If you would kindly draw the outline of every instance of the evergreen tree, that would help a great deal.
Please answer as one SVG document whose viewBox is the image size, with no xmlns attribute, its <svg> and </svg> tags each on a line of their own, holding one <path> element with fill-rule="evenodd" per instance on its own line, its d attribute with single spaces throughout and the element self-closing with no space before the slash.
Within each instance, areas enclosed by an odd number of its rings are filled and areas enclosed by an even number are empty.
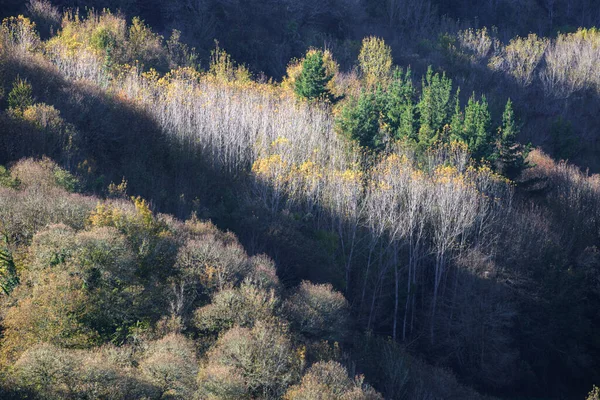
<svg viewBox="0 0 600 400">
<path fill-rule="evenodd" d="M 331 95 L 327 87 L 327 85 L 332 78 L 332 76 L 328 75 L 326 69 L 323 58 L 323 51 L 315 51 L 307 54 L 302 64 L 302 71 L 295 84 L 295 93 L 302 98 L 311 99 L 322 98 L 331 99 Z"/>
<path fill-rule="evenodd" d="M 415 121 L 414 88 L 410 69 L 403 75 L 402 70 L 396 69 L 394 72 L 393 79 L 385 94 L 383 116 L 383 122 L 392 138 L 399 140 L 406 139 L 412 141 L 416 141 Z"/>
<path fill-rule="evenodd" d="M 439 139 L 439 135 L 445 125 L 449 122 L 448 117 L 450 112 L 451 104 L 452 81 L 443 74 L 434 73 L 430 66 L 422 82 L 422 91 L 421 98 L 418 105 L 418 110 L 420 114 L 419 144 L 422 149 L 430 146 Z"/>
<path fill-rule="evenodd" d="M 32 85 L 26 80 L 24 80 L 19 77 L 13 82 L 13 87 L 11 91 L 8 96 L 8 104 L 9 108 L 22 112 L 33 104 Z"/>
<path fill-rule="evenodd" d="M 499 132 L 494 159 L 497 169 L 506 176 L 511 179 L 516 178 L 527 165 L 526 159 L 528 152 L 528 148 L 523 146 L 516 141 L 519 131 L 515 118 L 511 100 L 508 99 L 503 115 L 502 125 L 499 129 Z"/>
<path fill-rule="evenodd" d="M 351 99 L 342 109 L 340 117 L 338 120 L 338 127 L 343 135 L 358 142 L 361 146 L 370 148 L 374 150 L 381 150 L 384 146 L 384 137 L 380 129 L 380 115 L 382 96 L 382 91 L 379 89 L 375 92 L 363 90 L 357 99 Z"/>
<path fill-rule="evenodd" d="M 555 158 L 565 160 L 572 158 L 577 154 L 580 144 L 576 135 L 575 134 L 573 126 L 571 122 L 559 116 L 558 118 L 553 121 L 550 130 L 552 152 Z"/>
<path fill-rule="evenodd" d="M 460 101 L 459 96 L 460 98 L 460 88 L 458 88 L 455 97 L 455 106 L 454 113 L 452 117 L 450 125 L 451 127 L 451 135 L 450 140 L 460 140 L 461 135 L 463 131 L 463 126 L 464 116 L 461 108 Z"/>
<path fill-rule="evenodd" d="M 453 129 L 452 139 L 461 141 L 467 144 L 475 160 L 487 159 L 491 156 L 493 148 L 492 145 L 492 139 L 490 130 L 491 124 L 491 118 L 485 96 L 479 101 L 475 99 L 474 93 L 469 100 L 467 106 L 464 111 L 464 116 L 461 122 L 457 115 L 453 118 L 459 126 L 457 130 Z"/>
</svg>

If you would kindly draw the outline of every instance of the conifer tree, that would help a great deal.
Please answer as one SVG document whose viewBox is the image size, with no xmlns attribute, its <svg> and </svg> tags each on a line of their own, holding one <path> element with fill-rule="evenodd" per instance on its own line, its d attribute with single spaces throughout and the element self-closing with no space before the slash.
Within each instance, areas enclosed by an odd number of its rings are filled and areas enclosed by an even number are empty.
<svg viewBox="0 0 600 400">
<path fill-rule="evenodd" d="M 491 117 L 488 108 L 488 104 L 484 95 L 480 101 L 475 99 L 474 93 L 469 100 L 464 112 L 461 129 L 453 130 L 452 139 L 461 141 L 467 144 L 475 160 L 488 159 L 493 151 L 490 129 L 491 123 Z M 454 116 L 453 120 L 460 121 L 460 118 Z M 460 126 L 461 122 L 456 122 Z"/>
<path fill-rule="evenodd" d="M 416 142 L 415 119 L 414 90 L 411 71 L 409 68 L 404 75 L 399 68 L 394 71 L 393 79 L 386 93 L 383 103 L 385 110 L 383 111 L 384 117 L 384 123 L 393 139 L 405 139 Z"/>
<path fill-rule="evenodd" d="M 439 139 L 439 135 L 445 124 L 449 123 L 448 118 L 450 111 L 451 103 L 452 81 L 444 74 L 434 73 L 430 66 L 422 82 L 422 92 L 418 107 L 420 115 L 419 144 L 421 148 L 426 148 L 430 146 Z"/>
<path fill-rule="evenodd" d="M 326 69 L 323 58 L 323 51 L 308 52 L 302 64 L 302 71 L 295 84 L 295 93 L 300 97 L 310 99 L 322 98 L 331 100 L 331 95 L 327 87 L 327 85 L 332 78 L 332 76 L 328 75 Z"/>
<path fill-rule="evenodd" d="M 21 112 L 33 104 L 32 86 L 28 81 L 17 77 L 13 84 L 13 87 L 8 96 L 8 104 L 9 108 L 20 111 Z"/>
<path fill-rule="evenodd" d="M 370 148 L 374 150 L 379 150 L 383 148 L 384 142 L 380 129 L 380 114 L 383 92 L 379 89 L 375 92 L 363 90 L 357 99 L 353 99 L 345 105 L 341 112 L 338 122 L 338 126 L 342 133 L 350 139 L 358 142 L 361 146 Z"/>
<path fill-rule="evenodd" d="M 464 116 L 461 108 L 459 96 L 460 96 L 460 88 L 458 88 L 455 97 L 455 106 L 454 113 L 452 117 L 450 125 L 451 127 L 451 140 L 459 139 L 461 134 L 463 130 L 463 126 Z"/>
<path fill-rule="evenodd" d="M 516 141 L 517 136 L 519 132 L 519 128 L 516 122 L 511 100 L 508 99 L 503 115 L 502 125 L 499 129 L 499 132 L 494 159 L 497 169 L 508 178 L 513 179 L 517 177 L 523 169 L 527 167 L 527 163 L 525 159 L 529 150 Z"/>
</svg>

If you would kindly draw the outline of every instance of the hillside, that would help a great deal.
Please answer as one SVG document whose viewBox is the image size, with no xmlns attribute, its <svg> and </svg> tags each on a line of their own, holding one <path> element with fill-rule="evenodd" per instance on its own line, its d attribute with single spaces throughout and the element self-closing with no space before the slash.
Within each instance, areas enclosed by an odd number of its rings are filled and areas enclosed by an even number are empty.
<svg viewBox="0 0 600 400">
<path fill-rule="evenodd" d="M 600 180 L 579 167 L 596 168 L 597 95 L 600 81 L 595 69 L 600 32 L 588 27 L 556 33 L 561 25 L 597 23 L 585 2 L 520 2 L 530 10 L 508 27 L 482 28 L 518 11 L 511 2 L 498 1 L 488 20 L 476 21 L 477 11 L 462 3 L 391 2 L 385 13 L 375 2 L 352 2 L 352 8 L 324 1 L 275 7 L 269 2 L 176 1 L 153 8 L 145 2 L 37 2 L 5 4 L 0 43 L 0 166 L 0 280 L 1 290 L 0 393 L 6 398 L 391 399 L 584 398 L 600 380 L 600 344 L 596 333 L 600 322 Z M 279 29 L 295 31 L 289 48 L 277 43 Z M 409 11 L 423 19 L 419 30 L 400 18 Z M 542 9 L 551 17 L 535 19 Z"/>
</svg>

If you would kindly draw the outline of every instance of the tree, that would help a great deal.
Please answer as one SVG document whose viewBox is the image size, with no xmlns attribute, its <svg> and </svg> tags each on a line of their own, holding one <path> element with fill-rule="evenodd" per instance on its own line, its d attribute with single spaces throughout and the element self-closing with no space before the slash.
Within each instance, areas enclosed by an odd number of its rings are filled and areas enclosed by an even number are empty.
<svg viewBox="0 0 600 400">
<path fill-rule="evenodd" d="M 302 71 L 297 79 L 295 83 L 295 92 L 299 97 L 308 99 L 310 100 L 319 98 L 331 100 L 331 94 L 326 86 L 333 77 L 327 73 L 323 58 L 323 52 L 319 50 L 320 51 L 309 51 L 306 56 L 302 64 Z"/>
<path fill-rule="evenodd" d="M 357 377 L 353 380 L 348 377 L 347 370 L 340 364 L 333 361 L 327 362 L 319 362 L 311 366 L 302 379 L 301 383 L 290 388 L 284 396 L 285 400 L 334 400 L 338 399 L 357 400 L 378 400 L 383 399 L 381 395 L 371 388 L 363 384 L 363 377 Z"/>
<path fill-rule="evenodd" d="M 334 291 L 331 284 L 318 285 L 303 281 L 294 294 L 285 302 L 284 307 L 286 313 L 291 321 L 293 326 L 301 333 L 312 339 L 319 339 L 340 341 L 344 339 L 349 329 L 349 305 L 347 301 L 341 293 Z"/>
<path fill-rule="evenodd" d="M 494 156 L 497 169 L 508 178 L 512 179 L 516 178 L 527 165 L 526 159 L 529 150 L 516 141 L 519 132 L 519 128 L 516 122 L 511 100 L 508 99 L 503 115 L 502 125 L 499 129 L 499 136 L 496 147 L 496 152 Z"/>
<path fill-rule="evenodd" d="M 140 371 L 160 392 L 159 398 L 163 398 L 184 399 L 192 397 L 196 388 L 196 378 L 198 369 L 194 345 L 192 341 L 179 334 L 170 334 L 165 337 L 149 344 L 146 352 L 146 356 L 139 365 Z"/>
<path fill-rule="evenodd" d="M 101 341 L 98 332 L 90 328 L 88 321 L 95 318 L 88 293 L 84 287 L 84 281 L 80 278 L 64 273 L 55 273 L 49 272 L 44 277 L 44 282 L 34 286 L 32 290 L 27 290 L 22 284 L 12 293 L 21 300 L 14 306 L 7 309 L 4 320 L 5 329 L 2 344 L 4 354 L 19 355 L 34 344 L 44 342 L 62 347 L 83 348 L 97 344 Z"/>
<path fill-rule="evenodd" d="M 8 93 L 8 104 L 9 108 L 17 111 L 23 113 L 24 110 L 33 105 L 33 101 L 32 88 L 31 84 L 26 80 L 17 77 L 13 84 L 12 90 Z"/>
<path fill-rule="evenodd" d="M 412 74 L 409 67 L 404 75 L 401 69 L 394 70 L 392 81 L 385 94 L 383 123 L 390 132 L 390 136 L 397 140 L 403 140 L 416 141 L 415 116 L 415 107 L 414 100 L 415 92 L 412 80 Z"/>
<path fill-rule="evenodd" d="M 248 282 L 244 282 L 239 288 L 222 290 L 213 296 L 211 304 L 207 305 L 196 310 L 194 321 L 197 328 L 204 332 L 215 333 L 219 333 L 224 330 L 232 328 L 235 325 L 242 327 L 253 327 L 256 321 L 273 319 L 275 314 L 275 310 L 279 302 L 272 289 L 268 291 L 259 288 Z"/>
<path fill-rule="evenodd" d="M 271 399 L 279 398 L 284 394 L 288 387 L 298 381 L 304 360 L 301 352 L 293 348 L 286 327 L 282 325 L 265 323 L 261 321 L 256 323 L 252 329 L 246 328 L 234 327 L 219 338 L 215 346 L 209 351 L 206 365 L 199 373 L 199 391 L 200 398 L 239 399 L 248 399 L 252 398 Z"/>
<path fill-rule="evenodd" d="M 487 159 L 491 156 L 493 149 L 493 142 L 491 132 L 491 117 L 488 108 L 488 104 L 484 95 L 480 101 L 475 99 L 474 93 L 469 100 L 467 106 L 464 111 L 464 119 L 462 122 L 462 130 L 452 129 L 451 139 L 466 143 L 475 160 Z"/>
<path fill-rule="evenodd" d="M 366 81 L 367 86 L 374 86 L 378 84 L 384 84 L 389 77 L 391 72 L 393 63 L 391 49 L 388 45 L 386 45 L 383 39 L 371 36 L 364 39 L 361 48 L 358 59 L 360 68 Z"/>
<path fill-rule="evenodd" d="M 358 142 L 361 146 L 376 150 L 381 150 L 385 145 L 385 138 L 380 128 L 380 120 L 381 110 L 379 102 L 381 98 L 381 90 L 376 93 L 364 89 L 358 97 L 354 98 L 344 105 L 337 123 L 342 134 L 350 139 Z"/>
<path fill-rule="evenodd" d="M 460 92 L 460 88 L 458 88 L 455 97 L 455 104 L 454 113 L 452 117 L 450 125 L 451 131 L 451 136 L 455 137 L 461 134 L 463 130 L 464 116 L 460 103 L 460 97 L 459 99 Z"/>
<path fill-rule="evenodd" d="M 420 148 L 423 150 L 429 147 L 439 139 L 439 134 L 446 123 L 447 125 L 451 106 L 452 80 L 447 78 L 445 74 L 434 73 L 430 66 L 422 81 L 422 91 L 420 100 L 417 106 L 420 116 L 420 129 L 418 135 Z"/>
<path fill-rule="evenodd" d="M 451 254 L 459 244 L 465 240 L 469 230 L 476 220 L 479 209 L 479 193 L 465 182 L 466 175 L 462 174 L 453 166 L 440 165 L 435 169 L 433 178 L 434 182 L 432 201 L 432 211 L 429 216 L 432 230 L 433 249 L 435 253 L 435 259 L 433 289 L 433 296 L 431 304 L 431 316 L 430 337 L 432 344 L 434 341 L 434 325 L 436 316 L 438 299 L 440 295 Z"/>
</svg>

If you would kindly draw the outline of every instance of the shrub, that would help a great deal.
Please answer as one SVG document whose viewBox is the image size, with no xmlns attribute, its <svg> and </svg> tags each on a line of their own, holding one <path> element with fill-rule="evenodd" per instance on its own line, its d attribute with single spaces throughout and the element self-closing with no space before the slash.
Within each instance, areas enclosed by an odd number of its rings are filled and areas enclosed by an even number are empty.
<svg viewBox="0 0 600 400">
<path fill-rule="evenodd" d="M 256 287 L 266 291 L 272 290 L 276 292 L 276 293 L 281 290 L 281 284 L 278 277 L 275 264 L 271 258 L 264 254 L 251 256 L 248 262 L 250 269 L 247 279 Z"/>
<path fill-rule="evenodd" d="M 297 381 L 302 367 L 303 357 L 293 348 L 286 329 L 282 326 L 258 322 L 252 329 L 235 327 L 220 337 L 216 344 L 209 352 L 207 356 L 207 363 L 201 371 L 199 377 L 199 397 L 216 399 L 225 398 L 231 398 L 235 394 L 242 398 L 276 399 L 281 397 L 289 386 Z M 232 382 L 222 386 L 222 382 Z"/>
<path fill-rule="evenodd" d="M 204 289 L 210 293 L 234 286 L 242 281 L 248 272 L 248 258 L 243 248 L 237 243 L 225 244 L 213 236 L 208 236 L 200 240 L 188 240 L 179 250 L 175 267 L 181 276 L 188 280 L 201 284 Z"/>
<path fill-rule="evenodd" d="M 306 335 L 309 339 L 320 339 L 340 341 L 344 340 L 349 329 L 350 316 L 349 311 L 349 304 L 342 294 L 333 290 L 333 287 L 329 284 L 313 284 L 304 280 L 292 296 L 285 301 L 284 307 L 286 315 L 288 315 L 294 327 L 302 334 Z"/>
<path fill-rule="evenodd" d="M 19 186 L 19 182 L 18 179 L 13 178 L 10 173 L 5 167 L 0 165 L 0 187 L 15 189 Z"/>
<path fill-rule="evenodd" d="M 539 38 L 536 34 L 531 34 L 525 38 L 519 37 L 512 39 L 508 45 L 504 47 L 498 56 L 494 57 L 490 60 L 489 66 L 494 70 L 500 71 L 511 76 L 518 84 L 526 87 L 532 84 L 536 76 L 537 68 L 543 58 L 549 43 L 548 39 Z"/>
<path fill-rule="evenodd" d="M 18 180 L 23 188 L 35 187 L 44 190 L 48 190 L 54 188 L 59 188 L 73 193 L 78 187 L 78 179 L 72 175 L 67 171 L 61 168 L 51 160 L 47 158 L 43 158 L 40 160 L 36 160 L 29 158 L 20 161 L 11 168 L 11 175 Z"/>
<path fill-rule="evenodd" d="M 49 272 L 45 274 L 42 281 L 30 288 L 25 285 L 21 285 L 13 292 L 19 302 L 7 309 L 3 323 L 5 328 L 2 345 L 4 354 L 10 358 L 21 353 L 34 344 L 42 342 L 69 348 L 85 348 L 99 343 L 99 337 L 98 333 L 86 325 L 86 321 L 93 318 L 93 311 L 82 278 L 64 273 Z"/>
<path fill-rule="evenodd" d="M 383 400 L 383 397 L 371 388 L 363 385 L 363 377 L 358 377 L 354 380 L 350 379 L 345 368 L 337 362 L 332 361 L 328 362 L 319 362 L 311 366 L 302 379 L 302 382 L 298 385 L 291 387 L 284 396 L 285 400 L 335 400 L 339 399 L 350 400 Z"/>
<path fill-rule="evenodd" d="M 196 378 L 198 370 L 197 361 L 195 355 L 195 349 L 193 343 L 181 335 L 171 334 L 161 339 L 150 343 L 145 353 L 145 357 L 140 363 L 139 369 L 147 378 L 147 380 L 160 390 L 159 398 L 182 399 L 190 399 L 196 390 Z"/>
<path fill-rule="evenodd" d="M 11 17 L 4 19 L 0 30 L 2 43 L 4 47 L 22 52 L 29 52 L 35 50 L 40 42 L 39 36 L 35 30 L 35 24 L 28 19 L 21 15 L 17 17 Z"/>
<path fill-rule="evenodd" d="M 80 361 L 74 354 L 52 345 L 46 344 L 39 344 L 27 350 L 14 365 L 14 377 L 18 386 L 22 388 L 26 388 L 38 394 L 41 399 L 48 399 L 65 398 L 70 397 L 77 382 L 76 369 Z"/>
<path fill-rule="evenodd" d="M 213 333 L 219 333 L 236 325 L 237 326 L 251 328 L 257 321 L 273 319 L 278 304 L 278 300 L 275 296 L 273 290 L 268 291 L 259 288 L 245 281 L 239 288 L 220 291 L 213 296 L 211 304 L 196 310 L 194 319 L 196 327 L 202 331 Z"/>
</svg>

